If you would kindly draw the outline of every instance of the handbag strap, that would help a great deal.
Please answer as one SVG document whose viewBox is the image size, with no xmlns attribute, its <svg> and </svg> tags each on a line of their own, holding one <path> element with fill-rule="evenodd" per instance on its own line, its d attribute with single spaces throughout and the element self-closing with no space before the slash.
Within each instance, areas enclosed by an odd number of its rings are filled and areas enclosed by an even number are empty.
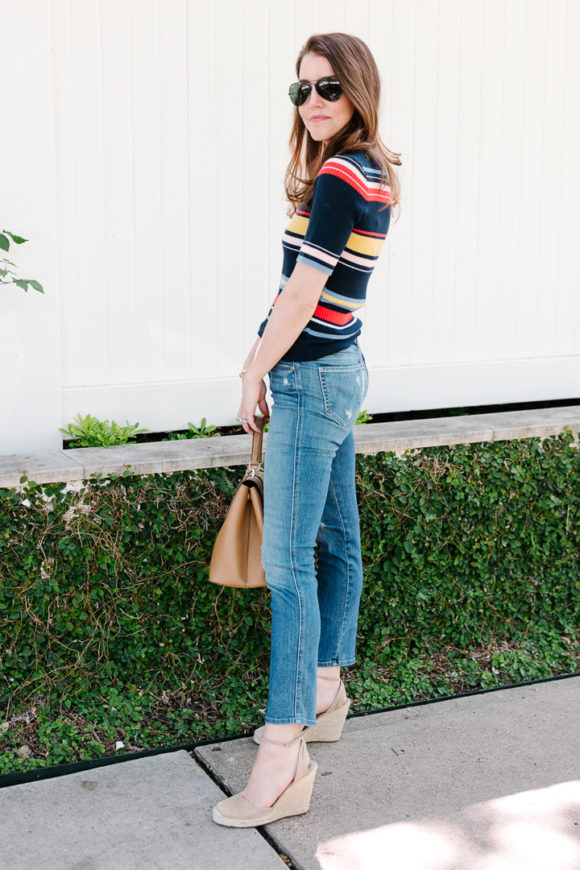
<svg viewBox="0 0 580 870">
<path fill-rule="evenodd" d="M 255 421 L 259 428 L 259 432 L 253 430 L 252 447 L 251 457 L 249 467 L 253 467 L 260 466 L 262 462 L 262 453 L 263 429 L 265 418 L 256 416 Z"/>
</svg>

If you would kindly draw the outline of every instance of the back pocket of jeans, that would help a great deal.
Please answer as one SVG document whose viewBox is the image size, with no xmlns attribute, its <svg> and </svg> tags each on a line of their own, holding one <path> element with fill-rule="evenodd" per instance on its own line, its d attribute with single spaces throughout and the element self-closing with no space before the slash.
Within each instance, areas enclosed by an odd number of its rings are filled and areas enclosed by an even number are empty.
<svg viewBox="0 0 580 870">
<path fill-rule="evenodd" d="M 367 379 L 366 366 L 359 364 L 350 366 L 320 367 L 319 374 L 326 415 L 340 426 L 347 426 L 355 423 L 367 390 Z"/>
</svg>

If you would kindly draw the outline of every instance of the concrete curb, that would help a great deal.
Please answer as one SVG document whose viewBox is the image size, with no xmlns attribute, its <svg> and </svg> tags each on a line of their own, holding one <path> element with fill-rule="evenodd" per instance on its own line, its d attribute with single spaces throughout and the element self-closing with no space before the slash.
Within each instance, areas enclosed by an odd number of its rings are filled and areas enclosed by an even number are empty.
<svg viewBox="0 0 580 870">
<path fill-rule="evenodd" d="M 128 469 L 137 474 L 164 473 L 202 468 L 244 465 L 250 460 L 251 440 L 246 434 L 226 437 L 125 445 L 106 448 L 82 448 L 31 454 L 0 455 L 0 487 L 16 487 L 23 475 L 39 483 L 83 481 L 96 472 L 102 475 L 119 474 Z M 356 452 L 367 455 L 376 453 L 455 444 L 550 436 L 557 434 L 566 428 L 580 433 L 580 406 L 561 407 L 361 425 L 355 427 Z M 264 450 L 267 450 L 267 433 L 264 437 Z"/>
</svg>

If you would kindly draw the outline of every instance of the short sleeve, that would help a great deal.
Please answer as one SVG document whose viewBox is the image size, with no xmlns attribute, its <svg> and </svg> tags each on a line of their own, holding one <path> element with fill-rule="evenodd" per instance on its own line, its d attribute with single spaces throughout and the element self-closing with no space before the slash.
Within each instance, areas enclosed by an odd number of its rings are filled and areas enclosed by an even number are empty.
<svg viewBox="0 0 580 870">
<path fill-rule="evenodd" d="M 324 163 L 316 179 L 308 227 L 297 258 L 297 262 L 303 262 L 329 275 L 332 273 L 358 220 L 365 202 L 360 189 L 364 179 L 354 160 L 344 157 L 333 157 Z"/>
</svg>

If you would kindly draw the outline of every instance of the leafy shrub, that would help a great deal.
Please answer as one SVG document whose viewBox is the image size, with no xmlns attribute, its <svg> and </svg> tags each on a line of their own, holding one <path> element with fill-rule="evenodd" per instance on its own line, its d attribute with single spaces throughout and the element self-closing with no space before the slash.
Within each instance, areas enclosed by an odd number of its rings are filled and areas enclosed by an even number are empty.
<svg viewBox="0 0 580 870">
<path fill-rule="evenodd" d="M 195 438 L 218 437 L 222 434 L 217 431 L 216 425 L 208 425 L 205 417 L 203 417 L 198 428 L 192 422 L 188 422 L 188 430 L 183 433 L 175 432 L 169 434 L 168 438 L 163 440 L 182 440 Z"/>
<path fill-rule="evenodd" d="M 126 472 L 106 479 L 98 475 L 78 486 L 61 483 L 41 485 L 23 479 L 21 488 L 0 489 L 0 707 L 5 710 L 3 770 L 35 766 L 39 757 L 19 758 L 14 748 L 34 722 L 37 752 L 44 751 L 39 728 L 74 710 L 75 735 L 61 722 L 57 726 L 60 747 L 50 758 L 78 757 L 81 751 L 92 753 L 97 728 L 99 751 L 115 752 L 115 738 L 135 747 L 162 745 L 186 735 L 225 736 L 255 725 L 265 704 L 269 646 L 269 600 L 267 590 L 244 591 L 221 588 L 207 582 L 211 547 L 244 470 L 239 467 L 140 476 Z M 566 433 L 551 438 L 440 447 L 356 457 L 365 578 L 359 625 L 359 663 L 351 672 L 349 690 L 359 708 L 385 705 L 572 670 L 580 662 L 580 456 L 573 435 Z"/>
<path fill-rule="evenodd" d="M 107 447 L 117 445 L 122 445 L 135 440 L 135 435 L 147 432 L 147 429 L 139 429 L 139 423 L 131 424 L 126 421 L 126 426 L 121 426 L 114 421 L 110 422 L 109 420 L 101 421 L 89 414 L 83 417 L 79 412 L 74 420 L 66 429 L 60 428 L 58 430 L 69 436 L 73 440 L 69 447 L 89 447 L 100 446 Z"/>
</svg>

